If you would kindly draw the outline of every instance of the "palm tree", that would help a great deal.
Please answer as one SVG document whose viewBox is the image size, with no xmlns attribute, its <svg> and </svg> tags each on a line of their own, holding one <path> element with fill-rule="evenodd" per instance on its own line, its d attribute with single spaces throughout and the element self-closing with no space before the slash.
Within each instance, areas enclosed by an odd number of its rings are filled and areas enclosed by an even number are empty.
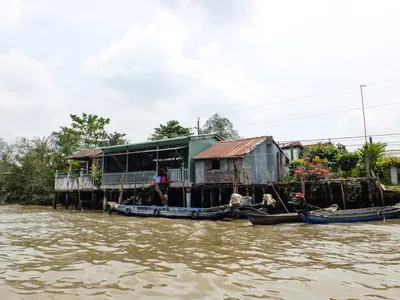
<svg viewBox="0 0 400 300">
<path fill-rule="evenodd" d="M 371 170 L 376 171 L 376 167 L 379 159 L 383 157 L 384 152 L 387 145 L 386 143 L 378 142 L 376 143 L 364 144 L 362 147 L 357 150 L 361 158 L 361 162 L 362 160 L 365 165 L 366 150 L 366 146 L 368 146 L 368 156 Z"/>
</svg>

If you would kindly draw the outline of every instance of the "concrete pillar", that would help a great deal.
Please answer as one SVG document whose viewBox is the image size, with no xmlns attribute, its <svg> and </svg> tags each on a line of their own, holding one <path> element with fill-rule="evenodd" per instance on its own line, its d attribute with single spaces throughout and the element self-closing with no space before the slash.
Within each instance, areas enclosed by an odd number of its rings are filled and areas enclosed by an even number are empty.
<svg viewBox="0 0 400 300">
<path fill-rule="evenodd" d="M 102 193 L 104 194 L 103 199 L 103 210 L 106 210 L 107 208 L 107 201 L 106 194 L 106 190 Z"/>
<path fill-rule="evenodd" d="M 390 166 L 390 170 L 391 182 L 392 184 L 396 185 L 398 184 L 397 167 L 398 166 Z"/>
</svg>

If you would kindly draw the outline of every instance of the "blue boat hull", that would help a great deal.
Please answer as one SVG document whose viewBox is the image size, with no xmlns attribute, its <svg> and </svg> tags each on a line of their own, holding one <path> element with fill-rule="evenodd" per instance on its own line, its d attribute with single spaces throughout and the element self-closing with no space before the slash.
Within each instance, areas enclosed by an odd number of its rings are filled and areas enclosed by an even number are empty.
<svg viewBox="0 0 400 300">
<path fill-rule="evenodd" d="M 227 211 L 225 210 L 220 210 L 214 211 L 209 209 L 201 208 L 168 207 L 162 206 L 151 206 L 129 205 L 118 205 L 113 205 L 109 211 L 109 213 L 115 212 L 119 214 L 130 216 L 141 217 L 156 217 L 160 218 L 183 219 L 206 220 L 221 220 L 226 217 Z"/>
<path fill-rule="evenodd" d="M 309 223 L 316 224 L 339 223 L 349 223 L 362 222 L 379 221 L 394 218 L 400 215 L 400 206 L 395 206 L 377 207 L 361 209 L 348 210 L 344 210 L 332 212 L 328 212 L 323 210 L 318 211 L 302 212 L 298 212 L 302 220 Z"/>
</svg>

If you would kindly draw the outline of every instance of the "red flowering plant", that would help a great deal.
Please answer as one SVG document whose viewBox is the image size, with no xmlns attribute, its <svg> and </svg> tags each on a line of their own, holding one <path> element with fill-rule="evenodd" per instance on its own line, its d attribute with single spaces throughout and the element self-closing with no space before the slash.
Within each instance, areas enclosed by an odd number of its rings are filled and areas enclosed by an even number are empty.
<svg viewBox="0 0 400 300">
<path fill-rule="evenodd" d="M 304 157 L 301 164 L 299 164 L 297 169 L 294 170 L 293 176 L 300 180 L 301 180 L 302 176 L 303 174 L 304 176 L 304 180 L 306 181 L 317 180 L 327 179 L 329 171 L 327 167 L 326 166 L 327 161 L 326 160 L 322 160 L 317 156 L 313 159 L 308 158 L 310 157 Z"/>
</svg>

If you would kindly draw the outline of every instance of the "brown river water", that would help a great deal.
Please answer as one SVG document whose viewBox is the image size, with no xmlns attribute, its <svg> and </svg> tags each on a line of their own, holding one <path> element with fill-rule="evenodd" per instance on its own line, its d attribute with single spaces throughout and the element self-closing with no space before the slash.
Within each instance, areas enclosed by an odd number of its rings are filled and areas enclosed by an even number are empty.
<svg viewBox="0 0 400 300">
<path fill-rule="evenodd" d="M 211 222 L 127 217 L 96 212 L 57 211 L 44 207 L 0 206 L 0 300 L 27 299 L 151 299 L 390 299 L 400 299 L 400 220 L 347 225 L 319 225 L 293 224 L 273 226 L 253 226 L 245 220 Z"/>
</svg>

